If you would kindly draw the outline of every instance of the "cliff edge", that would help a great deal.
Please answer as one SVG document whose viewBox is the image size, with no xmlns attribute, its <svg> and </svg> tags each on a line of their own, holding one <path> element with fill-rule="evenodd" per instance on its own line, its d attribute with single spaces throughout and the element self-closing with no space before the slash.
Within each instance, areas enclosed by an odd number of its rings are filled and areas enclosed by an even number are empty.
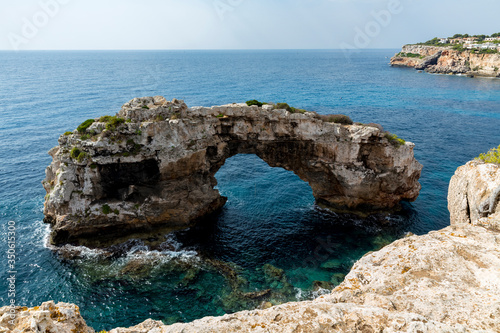
<svg viewBox="0 0 500 333">
<path fill-rule="evenodd" d="M 46 171 L 46 178 L 43 183 L 47 193 L 44 207 L 45 221 L 52 225 L 51 242 L 55 244 L 76 244 L 96 247 L 137 233 L 150 232 L 156 228 L 185 228 L 198 219 L 222 207 L 226 201 L 214 187 L 217 183 L 215 175 L 226 159 L 237 154 L 256 154 L 271 166 L 291 170 L 310 185 L 318 204 L 335 210 L 366 213 L 393 209 L 402 200 L 412 201 L 418 196 L 420 188 L 418 181 L 422 167 L 415 159 L 413 152 L 414 144 L 402 140 L 381 130 L 379 126 L 373 126 L 337 123 L 339 116 L 322 116 L 315 113 L 276 105 L 248 106 L 244 103 L 210 107 L 188 107 L 184 102 L 175 99 L 170 102 L 161 96 L 145 98 L 137 98 L 125 104 L 117 115 L 87 120 L 74 131 L 66 133 L 59 138 L 59 145 L 50 151 L 53 161 Z"/>
<path fill-rule="evenodd" d="M 473 76 L 500 77 L 500 54 L 484 54 L 469 50 L 460 51 L 449 47 L 441 47 L 422 45 L 405 45 L 400 53 L 391 58 L 390 65 L 397 67 L 410 67 L 419 70 L 424 70 L 429 73 L 450 74 L 455 74 Z"/>
</svg>

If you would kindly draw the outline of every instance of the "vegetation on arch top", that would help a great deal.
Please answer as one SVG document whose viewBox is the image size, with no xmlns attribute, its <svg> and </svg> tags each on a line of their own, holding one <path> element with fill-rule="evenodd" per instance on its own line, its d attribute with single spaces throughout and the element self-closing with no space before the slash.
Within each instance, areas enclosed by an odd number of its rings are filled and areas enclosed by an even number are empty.
<svg viewBox="0 0 500 333">
<path fill-rule="evenodd" d="M 353 124 L 365 126 L 369 126 L 377 128 L 381 131 L 391 144 L 398 146 L 404 145 L 406 142 L 405 140 L 400 138 L 396 135 L 384 130 L 380 124 L 368 123 L 370 124 L 365 124 L 358 122 L 354 123 L 350 117 L 346 115 L 340 114 L 331 114 L 323 115 L 313 111 L 309 111 L 302 109 L 295 108 L 290 106 L 286 103 L 274 103 L 274 109 L 284 109 L 292 113 L 301 113 L 310 112 L 314 114 L 319 118 L 325 122 L 336 123 L 347 125 L 353 125 Z M 254 99 L 246 102 L 247 106 L 257 105 L 255 106 L 262 107 L 263 105 L 267 105 L 270 103 L 264 103 Z"/>
<path fill-rule="evenodd" d="M 249 106 L 255 105 L 261 107 L 264 105 L 273 105 L 273 109 L 284 109 L 292 113 L 299 113 L 303 114 L 307 112 L 310 112 L 314 114 L 319 118 L 326 122 L 339 123 L 339 124 L 350 125 L 354 124 L 352 120 L 349 116 L 341 114 L 337 114 L 321 115 L 313 111 L 309 111 L 289 106 L 287 103 L 275 103 L 277 104 L 266 103 L 258 102 L 260 101 L 253 99 L 255 100 L 250 100 L 245 103 Z"/>
</svg>

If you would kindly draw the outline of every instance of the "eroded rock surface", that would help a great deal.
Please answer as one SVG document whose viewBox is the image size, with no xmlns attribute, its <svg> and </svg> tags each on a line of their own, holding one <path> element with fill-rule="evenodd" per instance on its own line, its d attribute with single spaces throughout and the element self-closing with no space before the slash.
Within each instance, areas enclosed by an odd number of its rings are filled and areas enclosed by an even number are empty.
<svg viewBox="0 0 500 333">
<path fill-rule="evenodd" d="M 62 303 L 55 304 L 52 300 L 34 308 L 18 307 L 12 308 L 7 306 L 0 308 L 0 333 L 90 333 L 94 333 L 93 329 L 87 326 L 84 320 L 81 316 L 78 306 L 72 304 Z"/>
<path fill-rule="evenodd" d="M 51 242 L 55 244 L 67 243 L 99 246 L 101 241 L 118 241 L 120 236 L 126 237 L 139 232 L 149 232 L 159 227 L 185 227 L 194 221 L 222 207 L 226 200 L 214 187 L 216 183 L 215 174 L 228 158 L 240 153 L 257 155 L 273 167 L 281 167 L 292 171 L 309 184 L 318 203 L 337 210 L 368 212 L 391 209 L 402 200 L 415 200 L 421 187 L 418 181 L 422 166 L 414 159 L 412 143 L 402 143 L 389 137 L 377 127 L 360 125 L 345 125 L 324 121 L 318 114 L 311 112 L 294 113 L 268 105 L 250 107 L 245 104 L 232 104 L 223 106 L 188 108 L 184 102 L 175 99 L 170 102 L 159 96 L 147 98 L 137 98 L 124 105 L 116 117 L 103 117 L 89 122 L 86 127 L 59 137 L 59 145 L 50 151 L 53 161 L 46 171 L 46 178 L 43 183 L 47 193 L 44 210 L 46 221 L 52 224 Z"/>
<path fill-rule="evenodd" d="M 500 231 L 500 165 L 489 163 L 485 163 L 481 161 L 472 161 L 457 169 L 450 182 L 448 198 L 448 208 L 450 212 L 451 218 L 457 225 L 479 225 L 493 230 Z"/>
</svg>

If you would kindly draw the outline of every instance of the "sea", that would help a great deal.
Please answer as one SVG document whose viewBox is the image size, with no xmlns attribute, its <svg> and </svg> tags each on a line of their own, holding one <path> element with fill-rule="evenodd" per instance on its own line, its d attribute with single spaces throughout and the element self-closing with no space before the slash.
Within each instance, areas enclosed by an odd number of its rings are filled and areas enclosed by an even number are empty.
<svg viewBox="0 0 500 333">
<path fill-rule="evenodd" d="M 345 53 L 338 50 L 110 51 L 52 51 L 0 52 L 0 305 L 9 305 L 13 298 L 17 305 L 35 306 L 49 300 L 78 304 L 88 325 L 98 330 L 132 326 L 150 318 L 169 324 L 293 301 L 313 299 L 339 283 L 357 260 L 367 253 L 380 248 L 409 233 L 422 234 L 449 226 L 447 203 L 448 184 L 457 167 L 500 144 L 500 79 L 426 74 L 410 69 L 389 67 L 389 59 L 400 50 L 382 49 Z M 317 207 L 308 184 L 289 171 L 269 166 L 255 155 L 238 155 L 229 159 L 216 175 L 219 191 L 229 199 L 226 206 L 194 227 L 167 235 L 161 249 L 153 250 L 139 240 L 130 240 L 115 254 L 83 248 L 69 249 L 79 255 L 67 257 L 47 245 L 49 226 L 43 223 L 44 190 L 41 183 L 52 158 L 46 153 L 56 145 L 60 134 L 74 129 L 86 119 L 115 114 L 124 103 L 136 97 L 156 95 L 184 100 L 190 106 L 210 106 L 256 99 L 263 102 L 285 102 L 292 106 L 322 113 L 346 114 L 356 122 L 381 124 L 385 129 L 415 144 L 415 156 L 423 166 L 420 197 L 413 203 L 404 203 L 400 212 L 368 219 L 335 214 Z M 15 262 L 8 262 L 8 229 L 15 230 Z"/>
</svg>

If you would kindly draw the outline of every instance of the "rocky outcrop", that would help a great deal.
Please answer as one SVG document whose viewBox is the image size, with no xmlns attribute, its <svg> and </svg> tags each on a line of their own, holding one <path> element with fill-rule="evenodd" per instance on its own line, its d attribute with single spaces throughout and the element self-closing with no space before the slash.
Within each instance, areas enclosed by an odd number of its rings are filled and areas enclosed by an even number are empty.
<svg viewBox="0 0 500 333">
<path fill-rule="evenodd" d="M 414 66 L 416 68 L 414 69 L 420 70 L 428 68 L 430 66 L 435 65 L 437 64 L 439 59 L 441 56 L 443 51 L 438 51 L 433 55 L 428 56 L 424 58 L 423 58 L 421 63 Z"/>
<path fill-rule="evenodd" d="M 477 225 L 498 231 L 500 231 L 500 165 L 489 163 L 485 163 L 481 161 L 472 161 L 457 169 L 450 182 L 448 198 L 448 207 L 451 216 L 451 220 L 458 225 Z"/>
<path fill-rule="evenodd" d="M 72 304 L 62 303 L 55 304 L 52 300 L 44 303 L 40 306 L 32 308 L 22 307 L 11 307 L 7 306 L 0 308 L 0 333 L 66 333 L 70 332 L 77 333 L 94 333 L 93 329 L 87 326 L 84 320 L 81 316 L 78 306 Z"/>
<path fill-rule="evenodd" d="M 400 67 L 415 67 L 419 66 L 426 61 L 428 57 L 432 57 L 441 52 L 443 48 L 430 46 L 420 45 L 405 45 L 400 53 L 396 54 L 390 61 L 391 66 Z M 420 57 L 413 56 L 411 57 L 406 55 L 412 55 L 420 55 Z"/>
<path fill-rule="evenodd" d="M 318 203 L 332 209 L 362 212 L 369 212 L 391 209 L 402 200 L 415 200 L 421 187 L 418 181 L 422 166 L 414 159 L 412 143 L 405 143 L 383 132 L 377 126 L 345 125 L 331 122 L 335 117 L 326 118 L 312 112 L 290 109 L 292 112 L 268 104 L 261 107 L 233 104 L 223 106 L 188 108 L 184 102 L 176 100 L 169 102 L 160 96 L 133 100 L 125 104 L 116 116 L 89 120 L 72 132 L 59 137 L 59 145 L 50 151 L 53 161 L 46 171 L 46 178 L 43 183 L 47 193 L 44 210 L 46 221 L 52 224 L 51 242 L 55 244 L 71 243 L 92 246 L 100 246 L 108 241 L 117 242 L 120 237 L 161 228 L 185 227 L 194 221 L 222 207 L 226 200 L 214 187 L 216 183 L 215 174 L 228 158 L 237 154 L 256 154 L 273 167 L 281 167 L 292 171 L 309 184 Z"/>
<path fill-rule="evenodd" d="M 480 54 L 470 50 L 463 51 L 455 50 L 449 47 L 439 47 L 420 45 L 405 45 L 400 53 L 396 54 L 390 61 L 391 66 L 412 67 L 418 70 L 424 70 L 429 73 L 450 74 L 462 74 L 472 76 L 500 77 L 500 54 Z"/>
</svg>

